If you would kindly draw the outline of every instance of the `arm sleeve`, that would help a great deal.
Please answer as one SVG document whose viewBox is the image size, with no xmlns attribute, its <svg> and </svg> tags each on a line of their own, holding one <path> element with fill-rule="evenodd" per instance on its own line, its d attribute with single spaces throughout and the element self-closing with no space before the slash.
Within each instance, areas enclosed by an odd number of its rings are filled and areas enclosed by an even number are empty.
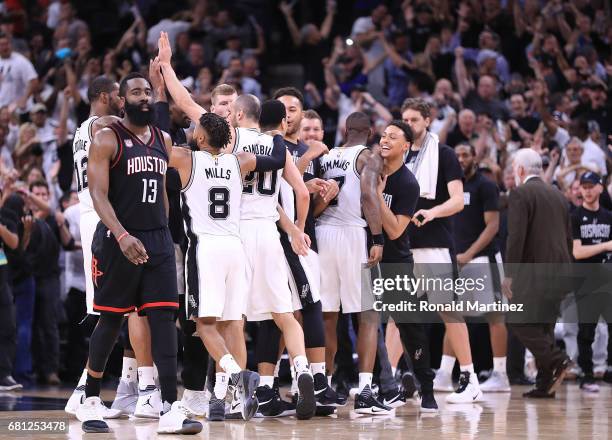
<svg viewBox="0 0 612 440">
<path fill-rule="evenodd" d="M 158 102 L 154 104 L 155 112 L 155 124 L 158 128 L 167 133 L 170 133 L 170 117 L 169 104 L 166 102 Z"/>
<path fill-rule="evenodd" d="M 273 139 L 273 148 L 270 156 L 256 155 L 256 164 L 255 171 L 271 171 L 283 168 L 286 160 L 286 146 L 283 137 L 279 135 L 275 135 Z"/>
<path fill-rule="evenodd" d="M 499 192 L 497 186 L 492 182 L 487 181 L 485 185 L 482 186 L 482 193 L 483 207 L 485 212 L 490 211 L 499 211 Z"/>
</svg>

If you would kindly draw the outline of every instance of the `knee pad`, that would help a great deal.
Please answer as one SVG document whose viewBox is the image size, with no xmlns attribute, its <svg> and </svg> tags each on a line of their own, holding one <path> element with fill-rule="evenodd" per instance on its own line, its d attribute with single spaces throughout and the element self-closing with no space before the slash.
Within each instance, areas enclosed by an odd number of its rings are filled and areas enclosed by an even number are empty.
<svg viewBox="0 0 612 440">
<path fill-rule="evenodd" d="M 310 348 L 325 347 L 325 335 L 321 302 L 317 301 L 316 303 L 307 304 L 302 310 L 303 327 L 304 333 L 305 348 Z"/>
<path fill-rule="evenodd" d="M 268 320 L 260 322 L 257 336 L 256 353 L 256 363 L 265 363 L 276 364 L 278 359 L 278 354 L 280 343 L 281 332 L 273 320 Z"/>
</svg>

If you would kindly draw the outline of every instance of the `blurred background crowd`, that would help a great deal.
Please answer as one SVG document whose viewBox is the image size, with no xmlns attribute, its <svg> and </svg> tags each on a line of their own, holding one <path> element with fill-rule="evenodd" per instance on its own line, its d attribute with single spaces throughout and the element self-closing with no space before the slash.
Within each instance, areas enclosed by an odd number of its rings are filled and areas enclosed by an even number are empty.
<svg viewBox="0 0 612 440">
<path fill-rule="evenodd" d="M 431 130 L 452 147 L 464 142 L 474 146 L 480 171 L 496 182 L 502 195 L 513 189 L 514 181 L 507 157 L 520 148 L 532 148 L 543 156 L 546 181 L 561 188 L 572 206 L 580 206 L 579 177 L 588 170 L 606 177 L 601 206 L 612 208 L 608 164 L 612 157 L 610 136 L 612 123 L 609 89 L 612 85 L 612 22 L 609 2 L 602 0 L 392 0 L 294 0 L 290 2 L 270 0 L 147 0 L 125 1 L 7 0 L 0 3 L 0 173 L 2 196 L 0 235 L 7 258 L 0 254 L 0 283 L 12 293 L 0 296 L 2 314 L 15 303 L 17 330 L 17 351 L 11 373 L 20 382 L 38 381 L 50 384 L 75 380 L 81 373 L 87 346 L 78 324 L 85 314 L 84 295 L 85 285 L 77 222 L 69 220 L 79 212 L 70 208 L 78 202 L 72 157 L 72 134 L 89 113 L 87 90 L 90 81 L 101 74 L 116 80 L 133 70 L 146 73 L 161 30 L 169 32 L 177 75 L 201 105 L 209 107 L 211 90 L 220 83 L 232 84 L 239 92 L 267 98 L 280 86 L 295 86 L 304 91 L 307 108 L 316 110 L 322 118 L 326 144 L 331 147 L 342 143 L 345 118 L 357 109 L 371 116 L 374 145 L 389 120 L 400 119 L 400 107 L 406 98 L 423 98 L 433 106 Z M 19 236 L 19 245 L 13 250 L 5 230 Z"/>
</svg>

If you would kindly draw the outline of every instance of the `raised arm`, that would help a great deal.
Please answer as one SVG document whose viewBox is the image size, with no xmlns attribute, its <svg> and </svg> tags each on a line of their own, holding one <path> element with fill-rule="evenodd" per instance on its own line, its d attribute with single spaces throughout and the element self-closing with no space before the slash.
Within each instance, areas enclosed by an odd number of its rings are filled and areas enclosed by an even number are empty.
<svg viewBox="0 0 612 440">
<path fill-rule="evenodd" d="M 472 87 L 472 84 L 468 77 L 467 71 L 464 60 L 463 55 L 463 48 L 458 46 L 455 50 L 455 71 L 457 78 L 458 88 L 461 98 L 465 98 Z"/>
<path fill-rule="evenodd" d="M 201 115 L 207 111 L 194 101 L 188 92 L 178 79 L 170 63 L 172 54 L 169 40 L 166 32 L 162 32 L 158 42 L 159 52 L 158 57 L 165 83 L 168 90 L 174 101 L 186 114 L 192 121 L 198 121 Z"/>
<path fill-rule="evenodd" d="M 101 130 L 96 134 L 90 147 L 88 166 L 89 188 L 94 207 L 101 220 L 114 236 L 125 256 L 134 264 L 144 264 L 148 259 L 145 248 L 138 239 L 130 235 L 120 223 L 108 198 L 109 182 L 109 172 L 111 164 L 117 153 L 117 141 L 113 131 L 107 128 Z"/>
<path fill-rule="evenodd" d="M 321 37 L 324 39 L 328 38 L 331 32 L 333 24 L 334 17 L 336 10 L 336 4 L 334 0 L 328 0 L 326 4 L 326 15 L 324 20 L 322 23 L 320 30 Z"/>
<path fill-rule="evenodd" d="M 279 6 L 279 8 L 283 14 L 287 23 L 293 43 L 297 47 L 301 46 L 301 37 L 300 32 L 296 23 L 292 15 L 292 6 L 287 3 L 286 1 L 282 1 Z"/>
</svg>

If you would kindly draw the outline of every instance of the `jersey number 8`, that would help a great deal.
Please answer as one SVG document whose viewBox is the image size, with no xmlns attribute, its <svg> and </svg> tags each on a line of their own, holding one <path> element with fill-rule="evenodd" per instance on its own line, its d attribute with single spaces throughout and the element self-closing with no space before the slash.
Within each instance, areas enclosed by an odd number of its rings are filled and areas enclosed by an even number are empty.
<svg viewBox="0 0 612 440">
<path fill-rule="evenodd" d="M 217 220 L 222 220 L 226 219 L 229 215 L 229 189 L 226 187 L 212 187 L 209 191 L 209 214 L 212 219 Z"/>
</svg>

